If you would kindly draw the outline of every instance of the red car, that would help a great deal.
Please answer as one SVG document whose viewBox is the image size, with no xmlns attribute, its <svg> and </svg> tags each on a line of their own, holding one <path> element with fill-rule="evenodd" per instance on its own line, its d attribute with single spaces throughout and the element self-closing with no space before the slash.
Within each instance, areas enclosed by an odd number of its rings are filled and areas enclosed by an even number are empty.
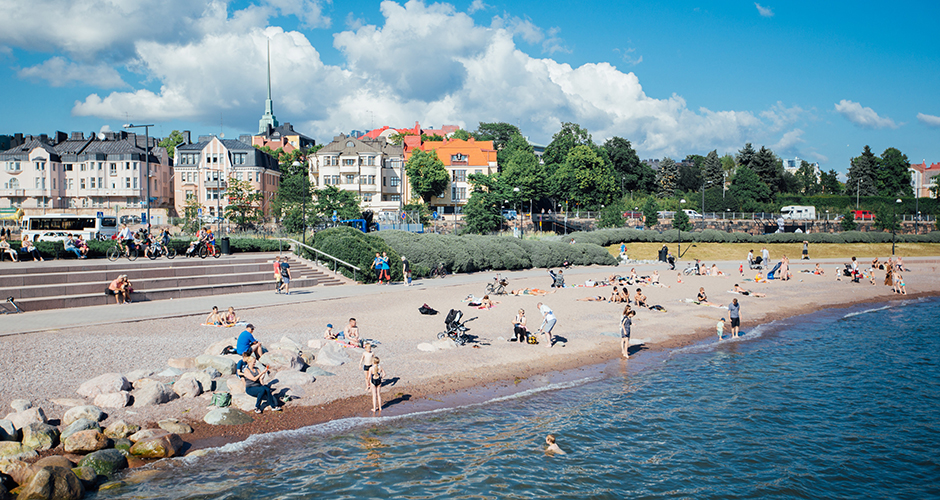
<svg viewBox="0 0 940 500">
<path fill-rule="evenodd" d="M 856 210 L 852 212 L 854 220 L 875 220 L 875 215 L 870 212 L 871 211 L 865 210 Z"/>
</svg>

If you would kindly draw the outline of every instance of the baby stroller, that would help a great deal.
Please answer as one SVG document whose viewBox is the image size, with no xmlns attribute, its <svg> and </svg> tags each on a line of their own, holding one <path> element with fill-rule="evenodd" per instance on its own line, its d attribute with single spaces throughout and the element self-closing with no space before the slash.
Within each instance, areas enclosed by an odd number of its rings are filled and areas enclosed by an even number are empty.
<svg viewBox="0 0 940 500">
<path fill-rule="evenodd" d="M 753 259 L 754 260 L 749 260 L 748 264 L 750 269 L 761 269 L 763 268 L 762 263 L 762 257 L 758 256 Z"/>
<path fill-rule="evenodd" d="M 445 324 L 446 330 L 437 334 L 438 339 L 450 338 L 459 346 L 466 344 L 469 340 L 468 336 L 464 333 L 470 329 L 464 325 L 469 322 L 478 319 L 475 317 L 462 322 L 461 321 L 463 311 L 451 309 L 445 319 Z"/>
<path fill-rule="evenodd" d="M 549 273 L 553 280 L 551 287 L 554 288 L 564 288 L 564 276 L 560 270 L 557 274 L 553 271 L 549 269 Z"/>
</svg>

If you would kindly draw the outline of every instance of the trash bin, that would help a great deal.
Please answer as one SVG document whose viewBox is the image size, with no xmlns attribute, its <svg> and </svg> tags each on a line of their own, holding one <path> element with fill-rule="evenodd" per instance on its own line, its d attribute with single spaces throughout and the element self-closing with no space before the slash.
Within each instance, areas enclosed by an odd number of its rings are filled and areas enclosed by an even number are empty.
<svg viewBox="0 0 940 500">
<path fill-rule="evenodd" d="M 231 255 L 230 241 L 230 237 L 222 237 L 220 240 L 220 249 L 222 254 L 227 255 Z"/>
</svg>

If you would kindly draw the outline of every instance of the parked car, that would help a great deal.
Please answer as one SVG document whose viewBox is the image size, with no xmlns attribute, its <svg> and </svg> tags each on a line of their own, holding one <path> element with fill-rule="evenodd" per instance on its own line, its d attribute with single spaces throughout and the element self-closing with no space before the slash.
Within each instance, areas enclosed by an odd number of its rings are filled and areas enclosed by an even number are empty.
<svg viewBox="0 0 940 500">
<path fill-rule="evenodd" d="M 644 214 L 640 211 L 628 211 L 623 213 L 623 217 L 629 219 L 642 219 Z"/>
<path fill-rule="evenodd" d="M 697 211 L 689 209 L 683 209 L 683 210 L 690 219 L 697 219 L 695 218 L 702 219 L 703 215 L 698 213 Z"/>
<path fill-rule="evenodd" d="M 38 241 L 63 241 L 67 240 L 67 233 L 63 232 L 46 232 L 39 236 Z"/>
<path fill-rule="evenodd" d="M 856 210 L 851 212 L 854 216 L 854 220 L 875 220 L 875 215 L 871 212 L 867 210 Z"/>
<path fill-rule="evenodd" d="M 140 224 L 142 219 L 136 215 L 125 215 L 120 217 L 120 223 L 129 225 Z"/>
</svg>

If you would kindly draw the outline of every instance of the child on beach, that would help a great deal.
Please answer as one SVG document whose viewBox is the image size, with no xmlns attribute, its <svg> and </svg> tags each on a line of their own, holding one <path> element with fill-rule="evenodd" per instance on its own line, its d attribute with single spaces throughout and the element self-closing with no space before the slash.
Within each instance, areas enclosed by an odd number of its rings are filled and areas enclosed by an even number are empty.
<svg viewBox="0 0 940 500">
<path fill-rule="evenodd" d="M 906 295 L 906 290 L 904 280 L 902 275 L 897 271 L 895 274 L 897 285 L 897 293 L 904 295 Z"/>
<path fill-rule="evenodd" d="M 681 279 L 682 274 L 681 273 L 677 273 L 677 283 L 679 284 L 683 283 L 682 278 Z"/>
<path fill-rule="evenodd" d="M 628 304 L 624 309 L 621 321 L 621 339 L 622 355 L 624 359 L 629 359 L 629 350 L 631 331 L 632 323 L 632 319 L 635 315 L 635 311 L 632 310 Z"/>
<path fill-rule="evenodd" d="M 359 329 L 355 318 L 350 318 L 348 323 L 344 330 L 344 339 L 349 343 L 353 344 L 357 346 L 361 346 L 361 342 L 359 334 Z"/>
<path fill-rule="evenodd" d="M 376 356 L 372 358 L 372 365 L 367 372 L 372 393 L 373 407 L 372 412 L 381 412 L 382 404 L 380 389 L 385 375 L 384 369 L 379 366 L 380 361 L 379 357 Z"/>
<path fill-rule="evenodd" d="M 371 387 L 370 380 L 369 372 L 373 361 L 374 355 L 372 352 L 372 346 L 371 342 L 364 345 L 364 351 L 361 356 L 360 360 L 360 364 L 363 368 L 366 380 L 367 386 L 366 390 L 369 391 Z"/>
<path fill-rule="evenodd" d="M 718 338 L 719 341 L 723 340 L 723 331 L 725 323 L 725 318 L 722 317 L 716 325 L 716 330 Z"/>
<path fill-rule="evenodd" d="M 546 454 L 555 454 L 562 455 L 566 454 L 556 443 L 554 435 L 550 434 L 546 436 L 546 444 L 548 445 L 545 451 Z"/>
</svg>

